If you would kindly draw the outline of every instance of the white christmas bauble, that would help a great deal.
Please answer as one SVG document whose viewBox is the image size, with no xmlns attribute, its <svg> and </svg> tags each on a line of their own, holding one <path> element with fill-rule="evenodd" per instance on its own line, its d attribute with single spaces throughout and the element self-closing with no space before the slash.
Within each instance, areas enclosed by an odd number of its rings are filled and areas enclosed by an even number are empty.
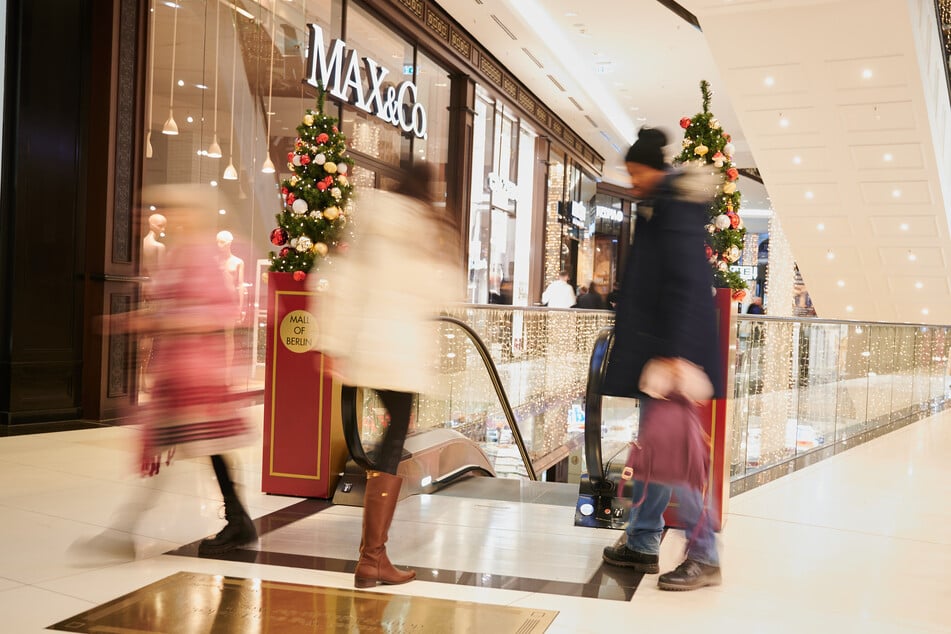
<svg viewBox="0 0 951 634">
<path fill-rule="evenodd" d="M 715 231 L 715 226 L 712 224 L 706 224 L 705 227 L 708 233 L 713 234 Z"/>
<path fill-rule="evenodd" d="M 338 171 L 341 174 L 346 174 L 348 171 L 348 165 L 342 162 L 337 165 Z"/>
<path fill-rule="evenodd" d="M 729 217 L 725 214 L 720 214 L 714 219 L 714 223 L 717 229 L 721 230 L 725 230 L 731 226 L 731 221 Z"/>
<path fill-rule="evenodd" d="M 319 211 L 314 210 L 309 213 L 309 217 L 313 218 L 314 219 L 320 219 L 322 216 L 321 212 Z"/>
<path fill-rule="evenodd" d="M 290 245 L 293 249 L 298 243 L 298 239 L 296 238 L 292 238 L 289 242 L 289 247 Z"/>
<path fill-rule="evenodd" d="M 323 214 L 328 220 L 332 221 L 336 219 L 340 215 L 340 211 L 338 207 L 332 206 L 324 210 Z"/>
<path fill-rule="evenodd" d="M 298 239 L 296 247 L 297 251 L 301 252 L 305 252 L 310 249 L 313 245 L 311 239 L 305 236 Z"/>
<path fill-rule="evenodd" d="M 726 262 L 720 261 L 718 265 L 717 265 L 719 270 L 725 272 L 728 268 L 728 266 Z"/>
<path fill-rule="evenodd" d="M 723 153 L 729 157 L 733 155 L 735 150 L 735 146 L 731 143 L 727 143 L 724 147 L 723 149 Z"/>
<path fill-rule="evenodd" d="M 716 119 L 712 119 L 709 125 L 710 129 L 719 129 L 720 127 L 720 122 Z"/>
<path fill-rule="evenodd" d="M 331 195 L 336 199 L 340 199 L 342 195 L 342 193 L 340 189 L 336 187 L 333 187 L 331 191 Z"/>
<path fill-rule="evenodd" d="M 315 157 L 315 162 L 319 165 L 324 165 L 326 161 L 326 156 L 322 153 L 318 153 Z"/>
<path fill-rule="evenodd" d="M 344 187 L 349 185 L 349 182 L 345 175 L 340 175 L 337 177 L 337 181 L 339 185 Z"/>
<path fill-rule="evenodd" d="M 300 166 L 301 164 L 301 159 L 300 155 L 295 154 L 292 160 L 292 163 L 296 166 Z"/>
<path fill-rule="evenodd" d="M 727 255 L 730 262 L 736 262 L 740 258 L 741 254 L 740 250 L 735 246 L 731 246 L 728 250 Z"/>
<path fill-rule="evenodd" d="M 308 205 L 306 201 L 302 199 L 298 198 L 293 201 L 292 207 L 293 211 L 298 214 L 304 214 L 308 209 Z"/>
</svg>

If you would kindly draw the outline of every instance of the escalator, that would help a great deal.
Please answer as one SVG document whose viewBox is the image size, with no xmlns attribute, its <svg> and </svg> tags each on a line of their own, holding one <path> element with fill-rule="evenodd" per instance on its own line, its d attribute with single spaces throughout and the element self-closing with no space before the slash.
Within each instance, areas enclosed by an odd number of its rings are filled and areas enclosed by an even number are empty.
<svg viewBox="0 0 951 634">
<path fill-rule="evenodd" d="M 531 458 L 498 369 L 486 345 L 476 331 L 462 320 L 447 315 L 438 318 L 441 347 L 439 385 L 434 386 L 433 395 L 417 400 L 414 407 L 415 420 L 407 437 L 398 473 L 404 480 L 401 497 L 424 493 L 433 493 L 460 480 L 473 477 L 521 476 L 533 481 L 538 480 L 535 461 Z M 362 505 L 366 470 L 376 469 L 374 434 L 372 428 L 386 429 L 385 412 L 375 400 L 374 393 L 346 385 L 341 392 L 341 411 L 345 440 L 351 457 L 334 496 L 334 504 Z M 467 371 L 472 365 L 481 369 L 474 379 Z"/>
</svg>

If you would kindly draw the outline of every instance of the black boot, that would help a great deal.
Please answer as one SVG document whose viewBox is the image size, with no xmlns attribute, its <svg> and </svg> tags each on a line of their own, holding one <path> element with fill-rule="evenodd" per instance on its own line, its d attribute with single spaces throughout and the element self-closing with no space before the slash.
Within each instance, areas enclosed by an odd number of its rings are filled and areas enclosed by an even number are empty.
<svg viewBox="0 0 951 634">
<path fill-rule="evenodd" d="M 704 564 L 691 559 L 687 559 L 674 570 L 659 576 L 658 587 L 663 590 L 683 591 L 692 590 L 707 586 L 721 585 L 721 576 L 720 567 Z"/>
<path fill-rule="evenodd" d="M 216 555 L 226 553 L 256 540 L 257 534 L 254 524 L 236 496 L 225 497 L 225 517 L 228 523 L 216 536 L 203 540 L 199 545 L 199 555 Z"/>
<path fill-rule="evenodd" d="M 639 572 L 645 574 L 655 574 L 659 573 L 659 556 L 655 554 L 649 554 L 636 551 L 630 549 L 623 542 L 603 549 L 603 560 L 611 565 L 622 566 L 632 568 L 635 572 Z"/>
</svg>

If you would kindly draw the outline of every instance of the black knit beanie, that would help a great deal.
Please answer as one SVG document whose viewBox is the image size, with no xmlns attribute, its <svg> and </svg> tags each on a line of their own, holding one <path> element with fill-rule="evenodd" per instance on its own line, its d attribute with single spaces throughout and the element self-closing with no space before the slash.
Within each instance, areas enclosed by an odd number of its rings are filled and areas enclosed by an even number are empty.
<svg viewBox="0 0 951 634">
<path fill-rule="evenodd" d="M 637 141 L 628 149 L 625 162 L 642 164 L 658 170 L 664 170 L 666 166 L 663 149 L 667 144 L 667 137 L 661 129 L 644 127 L 639 131 Z"/>
</svg>

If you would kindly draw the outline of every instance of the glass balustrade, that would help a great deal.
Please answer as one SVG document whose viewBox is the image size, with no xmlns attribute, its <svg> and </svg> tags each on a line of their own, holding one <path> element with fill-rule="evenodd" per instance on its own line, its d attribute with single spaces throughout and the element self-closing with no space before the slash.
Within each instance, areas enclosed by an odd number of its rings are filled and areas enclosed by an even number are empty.
<svg viewBox="0 0 951 634">
<path fill-rule="evenodd" d="M 951 395 L 951 374 L 948 364 L 951 329 L 929 326 L 742 316 L 735 320 L 735 357 L 730 438 L 732 480 L 740 480 L 810 454 L 819 459 L 933 410 Z M 613 325 L 613 313 L 606 311 L 560 310 L 503 306 L 459 305 L 444 313 L 465 323 L 484 341 L 519 428 L 511 429 L 479 350 L 458 325 L 439 321 L 433 326 L 440 343 L 436 383 L 418 399 L 413 425 L 415 431 L 448 426 L 479 444 L 501 477 L 529 477 L 515 439 L 519 433 L 533 468 L 539 474 L 571 454 L 583 462 L 573 475 L 583 472 L 584 394 L 592 345 L 601 329 Z M 602 459 L 624 463 L 627 443 L 636 435 L 637 415 L 636 400 L 604 398 L 603 402 Z M 372 391 L 363 392 L 361 433 L 366 447 L 372 447 L 385 427 L 384 410 Z"/>
</svg>

